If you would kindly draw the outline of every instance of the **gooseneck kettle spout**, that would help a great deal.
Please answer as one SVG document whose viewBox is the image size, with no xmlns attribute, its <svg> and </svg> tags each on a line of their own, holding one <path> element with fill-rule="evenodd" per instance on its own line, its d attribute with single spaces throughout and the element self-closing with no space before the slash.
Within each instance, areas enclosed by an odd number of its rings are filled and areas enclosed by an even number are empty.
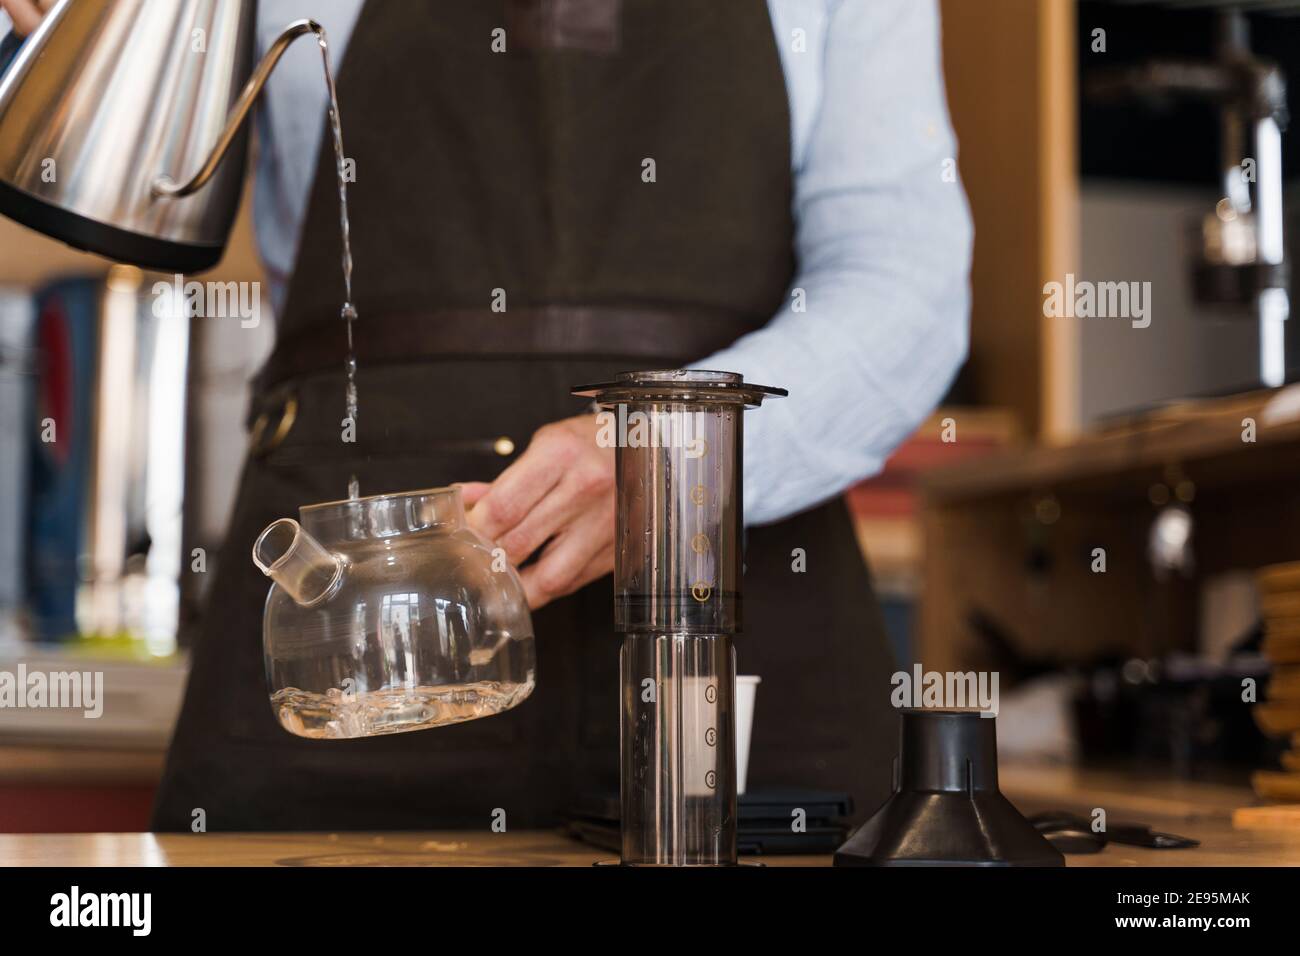
<svg viewBox="0 0 1300 956">
<path fill-rule="evenodd" d="M 324 29 L 314 21 L 302 18 L 288 25 L 255 64 L 256 0 L 61 0 L 47 14 L 0 79 L 0 213 L 72 246 L 145 268 L 184 273 L 209 268 L 221 259 L 237 210 L 247 156 L 245 119 L 286 48 L 297 38 L 313 33 L 328 56 Z"/>
<path fill-rule="evenodd" d="M 321 37 L 324 31 L 320 24 L 310 19 L 300 19 L 289 24 L 270 46 L 244 86 L 237 101 L 230 109 L 224 129 L 205 161 L 189 180 L 178 183 L 166 174 L 160 175 L 153 184 L 153 191 L 156 195 L 173 198 L 182 198 L 193 194 L 204 187 L 215 173 L 231 144 L 236 138 L 245 119 L 281 57 L 294 40 L 309 33 Z"/>
</svg>

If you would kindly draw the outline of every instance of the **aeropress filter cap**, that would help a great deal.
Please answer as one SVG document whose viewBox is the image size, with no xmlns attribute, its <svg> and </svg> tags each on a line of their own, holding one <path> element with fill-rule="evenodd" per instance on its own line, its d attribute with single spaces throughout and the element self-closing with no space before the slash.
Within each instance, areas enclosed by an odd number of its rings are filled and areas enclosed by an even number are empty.
<svg viewBox="0 0 1300 956">
<path fill-rule="evenodd" d="M 910 709 L 901 713 L 901 746 L 894 765 L 894 793 L 834 854 L 835 866 L 1064 866 L 1064 858 L 998 790 L 995 718 L 970 710 Z"/>
</svg>

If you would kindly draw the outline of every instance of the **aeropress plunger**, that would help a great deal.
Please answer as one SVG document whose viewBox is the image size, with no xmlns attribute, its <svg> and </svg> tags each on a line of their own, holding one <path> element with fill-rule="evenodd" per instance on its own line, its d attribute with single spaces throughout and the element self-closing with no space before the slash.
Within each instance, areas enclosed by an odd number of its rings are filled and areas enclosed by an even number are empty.
<svg viewBox="0 0 1300 956">
<path fill-rule="evenodd" d="M 970 710 L 910 709 L 901 713 L 901 747 L 894 766 L 894 791 L 887 801 L 846 842 L 834 855 L 835 866 L 1064 866 L 1064 858 L 998 790 L 995 718 Z"/>
</svg>

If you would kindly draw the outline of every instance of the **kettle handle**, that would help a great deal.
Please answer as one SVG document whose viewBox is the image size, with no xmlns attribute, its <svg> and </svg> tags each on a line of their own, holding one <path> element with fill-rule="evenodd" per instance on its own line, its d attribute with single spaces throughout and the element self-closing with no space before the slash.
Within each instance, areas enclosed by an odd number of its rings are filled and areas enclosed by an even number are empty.
<svg viewBox="0 0 1300 956">
<path fill-rule="evenodd" d="M 155 196 L 167 198 L 184 198 L 198 191 L 210 180 L 224 157 L 242 124 L 283 53 L 295 39 L 310 33 L 322 38 L 324 31 L 320 24 L 311 19 L 299 19 L 289 24 L 272 43 L 254 70 L 228 114 L 226 124 L 214 147 L 199 170 L 186 182 L 178 183 L 166 175 L 159 176 L 151 186 Z"/>
</svg>

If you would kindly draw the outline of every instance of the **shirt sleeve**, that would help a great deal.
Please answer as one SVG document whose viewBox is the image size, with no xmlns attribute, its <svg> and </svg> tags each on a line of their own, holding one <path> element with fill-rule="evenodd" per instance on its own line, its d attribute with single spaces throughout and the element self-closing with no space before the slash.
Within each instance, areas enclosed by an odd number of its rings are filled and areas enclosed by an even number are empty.
<svg viewBox="0 0 1300 956">
<path fill-rule="evenodd" d="M 955 169 L 956 146 L 944 95 L 937 0 L 850 0 L 833 4 L 825 33 L 821 104 L 801 163 L 795 168 L 796 275 L 784 307 L 768 324 L 701 362 L 699 367 L 741 372 L 748 381 L 789 388 L 789 398 L 771 400 L 745 417 L 745 523 L 773 522 L 825 500 L 880 470 L 891 451 L 916 428 L 944 395 L 968 347 L 969 276 L 973 231 L 965 196 Z"/>
<path fill-rule="evenodd" d="M 0 11 L 0 76 L 3 76 L 23 45 L 24 38 L 17 35 L 12 29 L 12 23 L 5 11 Z"/>
</svg>

